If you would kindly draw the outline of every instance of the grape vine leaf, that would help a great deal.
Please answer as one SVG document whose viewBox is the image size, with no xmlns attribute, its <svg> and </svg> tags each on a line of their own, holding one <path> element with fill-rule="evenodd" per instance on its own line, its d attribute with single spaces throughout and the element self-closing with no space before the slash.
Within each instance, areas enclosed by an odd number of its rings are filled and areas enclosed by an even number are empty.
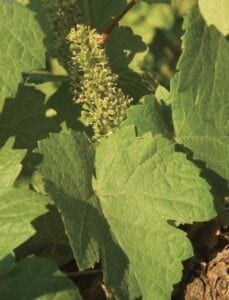
<svg viewBox="0 0 229 300">
<path fill-rule="evenodd" d="M 63 266 L 73 259 L 72 249 L 70 248 L 68 239 L 65 233 L 65 230 L 60 215 L 57 210 L 56 206 L 52 205 L 48 206 L 48 212 L 40 216 L 33 221 L 32 224 L 36 231 L 35 235 L 34 235 L 14 250 L 17 260 L 20 260 L 25 257 L 30 255 L 43 256 L 55 261 L 59 266 Z"/>
<path fill-rule="evenodd" d="M 33 87 L 29 86 L 20 86 L 17 93 L 16 98 L 7 100 L 3 107 L 2 113 L 0 115 L 0 135 L 1 143 L 7 140 L 10 136 L 15 135 L 15 146 L 18 148 L 35 148 L 37 145 L 37 140 L 47 137 L 50 132 L 56 132 L 60 130 L 60 127 L 54 117 L 47 117 L 46 114 L 49 108 L 44 102 L 45 98 L 45 95 Z"/>
<path fill-rule="evenodd" d="M 5 98 L 14 96 L 17 90 L 17 86 L 22 80 L 22 72 L 29 72 L 35 69 L 44 68 L 45 64 L 45 49 L 43 43 L 43 34 L 35 18 L 35 14 L 24 6 L 16 2 L 10 3 L 5 3 L 4 1 L 0 1 L 0 41 L 1 39 L 0 48 L 0 60 L 1 64 L 0 79 L 0 111 L 1 111 Z"/>
<path fill-rule="evenodd" d="M 178 71 L 173 78 L 171 82 L 171 91 L 170 100 L 172 103 L 172 115 L 175 131 L 175 137 L 177 141 L 192 150 L 196 159 L 200 159 L 206 162 L 207 167 L 229 180 L 229 149 L 228 124 L 229 106 L 228 101 L 229 85 L 224 83 L 229 82 L 229 43 L 213 26 L 208 28 L 196 9 L 186 16 L 185 23 L 186 32 L 183 38 L 183 52 L 177 66 Z"/>
<path fill-rule="evenodd" d="M 12 149 L 14 142 L 14 138 L 10 138 L 0 150 L 0 189 L 3 188 L 11 187 L 16 179 L 20 172 L 22 167 L 21 162 L 25 155 L 26 151 L 27 150 L 13 149 Z"/>
<path fill-rule="evenodd" d="M 11 149 L 13 143 L 13 139 L 10 139 L 0 150 L 0 208 L 0 260 L 12 252 L 14 248 L 18 246 L 33 234 L 34 230 L 31 225 L 30 222 L 35 218 L 46 211 L 46 206 L 47 202 L 46 197 L 41 196 L 38 194 L 26 189 L 14 188 L 13 187 L 14 182 L 20 172 L 22 166 L 20 163 L 25 154 L 25 150 L 19 150 Z"/>
<path fill-rule="evenodd" d="M 71 131 L 64 131 L 59 134 L 51 134 L 49 139 L 43 140 L 39 142 L 39 151 L 44 157 L 39 171 L 45 179 L 46 190 L 53 198 L 62 216 L 66 232 L 75 257 L 81 270 L 92 267 L 99 258 L 98 244 L 95 238 L 95 233 L 92 229 L 96 230 L 96 224 L 99 226 L 96 213 L 97 207 L 97 202 L 91 187 L 91 180 L 94 169 L 93 163 L 94 159 L 94 150 L 85 135 Z"/>
<path fill-rule="evenodd" d="M 191 223 L 195 221 L 202 221 L 212 219 L 216 214 L 212 197 L 209 191 L 210 187 L 205 180 L 199 177 L 200 170 L 185 158 L 185 154 L 174 151 L 173 143 L 159 135 L 153 137 L 150 132 L 140 137 L 136 137 L 134 126 L 123 128 L 107 139 L 102 140 L 96 152 L 96 179 L 93 186 L 99 199 L 105 216 L 117 241 L 129 260 L 131 267 L 139 285 L 143 299 L 169 299 L 171 295 L 172 285 L 181 279 L 182 271 L 182 266 L 181 262 L 192 255 L 192 247 L 184 232 L 175 227 L 174 222 L 183 223 Z"/>
<path fill-rule="evenodd" d="M 97 198 L 92 189 L 92 177 L 94 173 L 94 152 L 91 145 L 83 133 L 77 133 L 72 130 L 58 134 L 52 134 L 50 138 L 39 142 L 39 151 L 44 157 L 41 165 L 39 171 L 44 178 L 46 190 L 54 200 L 61 214 L 64 224 L 66 233 L 69 239 L 74 255 L 81 270 L 93 266 L 95 262 L 99 260 L 98 246 L 100 251 L 104 275 L 104 279 L 110 291 L 120 299 L 125 299 L 129 297 L 133 299 L 140 295 L 138 285 L 134 274 L 130 268 L 128 259 L 115 241 L 107 223 L 101 211 Z"/>
<path fill-rule="evenodd" d="M 0 251 L 0 259 L 9 254 L 18 246 L 23 242 L 33 235 L 35 231 L 30 222 L 34 219 L 46 212 L 46 204 L 48 203 L 47 198 L 36 193 L 26 189 L 16 188 L 1 188 L 0 191 L 0 242 L 1 246 Z"/>
<path fill-rule="evenodd" d="M 103 279 L 109 291 L 111 292 L 115 299 L 137 299 L 141 296 L 141 292 L 134 272 L 131 268 L 129 261 L 125 254 L 119 246 L 113 235 L 110 235 L 110 231 L 108 226 L 103 226 L 103 238 L 100 242 L 101 260 L 103 268 Z"/>
<path fill-rule="evenodd" d="M 19 262 L 13 269 L 2 276 L 0 280 L 0 298 L 3 299 L 17 300 L 26 299 L 38 299 L 49 300 L 53 299 L 76 300 L 80 300 L 82 299 L 76 286 L 65 274 L 59 271 L 55 263 L 50 260 L 46 258 L 29 257 Z"/>
<path fill-rule="evenodd" d="M 132 106 L 128 109 L 127 113 L 127 117 L 125 121 L 121 125 L 121 127 L 132 125 L 136 125 L 138 136 L 140 136 L 149 131 L 154 135 L 158 134 L 160 133 L 166 137 L 170 136 L 172 132 L 171 127 L 169 123 L 169 119 L 168 115 L 166 111 L 166 107 L 161 104 L 156 100 L 154 96 L 148 95 L 139 100 L 142 104 Z"/>
<path fill-rule="evenodd" d="M 213 25 L 225 36 L 229 34 L 229 1 L 227 0 L 216 0 L 218 1 L 212 0 L 199 0 L 199 8 L 201 13 L 205 20 L 208 25 L 208 26 Z"/>
</svg>

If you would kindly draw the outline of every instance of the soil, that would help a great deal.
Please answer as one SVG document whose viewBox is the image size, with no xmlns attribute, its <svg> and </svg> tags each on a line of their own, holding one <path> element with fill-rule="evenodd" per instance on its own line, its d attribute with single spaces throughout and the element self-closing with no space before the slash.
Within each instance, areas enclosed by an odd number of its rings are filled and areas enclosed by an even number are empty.
<svg viewBox="0 0 229 300">
<path fill-rule="evenodd" d="M 200 224 L 198 229 L 198 225 L 188 230 L 189 236 L 194 244 L 195 252 L 195 256 L 184 264 L 184 272 L 182 281 L 175 289 L 175 294 L 172 300 L 229 300 L 229 227 L 221 227 L 216 220 L 204 224 L 206 225 Z M 208 240 L 201 238 L 204 236 L 209 236 Z"/>
<path fill-rule="evenodd" d="M 229 246 L 226 246 L 221 252 L 217 253 L 216 257 L 211 259 L 208 263 L 204 262 L 201 262 L 201 267 L 202 269 L 198 277 L 194 278 L 192 282 L 188 283 L 185 290 L 185 295 L 184 300 L 198 300 L 203 299 L 203 300 L 207 299 L 212 300 L 229 300 Z"/>
</svg>

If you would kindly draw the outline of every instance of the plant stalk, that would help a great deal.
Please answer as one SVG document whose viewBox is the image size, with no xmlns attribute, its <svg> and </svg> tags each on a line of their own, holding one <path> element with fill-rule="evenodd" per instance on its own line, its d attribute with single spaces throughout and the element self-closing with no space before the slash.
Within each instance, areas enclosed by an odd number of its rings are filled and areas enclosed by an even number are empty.
<svg viewBox="0 0 229 300">
<path fill-rule="evenodd" d="M 133 6 L 137 4 L 140 0 L 131 0 L 128 4 L 124 9 L 124 10 L 119 13 L 114 19 L 105 31 L 100 35 L 99 42 L 100 44 L 104 44 L 106 42 L 115 26 L 117 25 L 120 20 L 124 17 Z"/>
</svg>

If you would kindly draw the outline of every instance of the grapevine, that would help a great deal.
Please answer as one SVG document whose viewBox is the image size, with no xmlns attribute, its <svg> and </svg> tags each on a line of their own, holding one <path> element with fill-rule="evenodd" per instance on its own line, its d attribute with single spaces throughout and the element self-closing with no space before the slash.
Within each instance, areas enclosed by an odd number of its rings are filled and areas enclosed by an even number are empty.
<svg viewBox="0 0 229 300">
<path fill-rule="evenodd" d="M 229 227 L 228 194 L 229 167 L 228 110 L 229 78 L 229 7 L 225 0 L 168 1 L 164 0 L 62 0 L 24 0 L 4 1 L 0 2 L 0 226 L 0 300 L 36 299 L 103 300 L 107 299 L 128 300 L 141 299 L 145 300 L 226 299 L 229 293 L 228 260 Z"/>
</svg>

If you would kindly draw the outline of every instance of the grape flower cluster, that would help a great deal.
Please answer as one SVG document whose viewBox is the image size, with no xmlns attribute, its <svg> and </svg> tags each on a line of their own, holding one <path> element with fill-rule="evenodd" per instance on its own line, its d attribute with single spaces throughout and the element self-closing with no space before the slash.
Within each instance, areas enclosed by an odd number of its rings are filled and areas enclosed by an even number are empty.
<svg viewBox="0 0 229 300">
<path fill-rule="evenodd" d="M 83 118 L 87 124 L 92 126 L 94 133 L 94 138 L 98 140 L 100 137 L 110 135 L 117 126 L 125 119 L 127 110 L 132 100 L 129 96 L 124 95 L 122 91 L 117 85 L 117 80 L 118 76 L 112 72 L 104 49 L 99 41 L 101 36 L 93 29 L 88 26 L 81 24 L 79 24 L 72 28 L 67 37 L 70 47 L 70 75 L 72 79 L 72 84 L 75 102 L 83 104 Z"/>
</svg>

